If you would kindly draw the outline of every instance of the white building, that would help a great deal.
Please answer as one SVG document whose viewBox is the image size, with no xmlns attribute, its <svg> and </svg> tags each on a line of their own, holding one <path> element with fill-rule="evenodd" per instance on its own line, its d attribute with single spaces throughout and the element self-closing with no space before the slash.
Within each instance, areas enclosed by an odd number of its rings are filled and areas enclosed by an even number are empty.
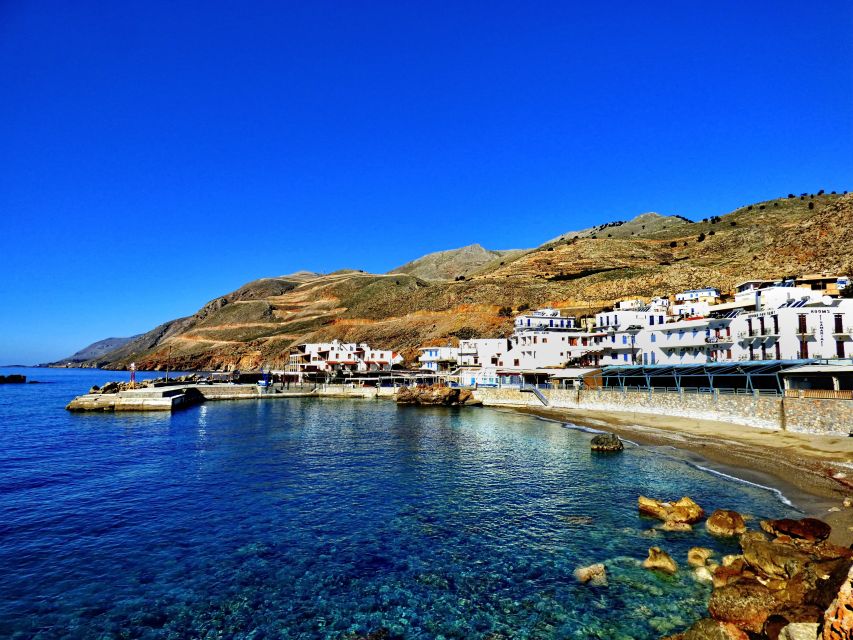
<svg viewBox="0 0 853 640">
<path fill-rule="evenodd" d="M 526 371 L 531 372 L 538 369 L 560 368 L 572 363 L 597 364 L 598 358 L 602 350 L 600 343 L 604 335 L 597 330 L 589 331 L 578 328 L 573 317 L 562 316 L 557 309 L 545 308 L 516 318 L 514 332 L 510 340 L 510 349 L 498 359 L 498 366 L 501 371 Z"/>
<path fill-rule="evenodd" d="M 759 311 L 741 314 L 736 318 L 739 330 L 736 359 L 747 360 L 833 358 L 853 358 L 853 299 L 836 299 L 825 296 L 818 300 L 808 298 L 787 301 L 777 308 L 762 307 Z"/>
<path fill-rule="evenodd" d="M 448 373 L 453 371 L 458 367 L 459 349 L 455 347 L 445 346 L 447 347 L 427 347 L 419 349 L 420 353 L 418 359 L 421 370 L 436 373 Z"/>
<path fill-rule="evenodd" d="M 364 343 L 345 343 L 336 340 L 326 343 L 302 343 L 291 350 L 284 373 L 297 375 L 300 379 L 306 374 L 326 374 L 380 371 L 389 371 L 393 366 L 403 363 L 403 357 L 394 351 L 374 349 Z"/>
<path fill-rule="evenodd" d="M 467 367 L 490 366 L 497 366 L 501 356 L 509 350 L 509 340 L 505 338 L 498 338 L 496 339 L 474 339 L 460 340 L 458 354 L 458 358 L 457 362 L 459 366 Z"/>
</svg>

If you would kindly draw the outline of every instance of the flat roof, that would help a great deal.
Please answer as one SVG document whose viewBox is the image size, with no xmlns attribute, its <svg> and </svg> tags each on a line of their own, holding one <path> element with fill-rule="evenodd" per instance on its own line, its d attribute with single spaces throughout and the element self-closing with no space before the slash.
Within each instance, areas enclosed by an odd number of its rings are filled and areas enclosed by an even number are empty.
<svg viewBox="0 0 853 640">
<path fill-rule="evenodd" d="M 594 373 L 601 373 L 601 368 L 566 368 L 568 369 L 560 370 L 549 377 L 562 379 L 567 378 L 573 378 L 582 377 Z"/>
<path fill-rule="evenodd" d="M 794 367 L 780 371 L 780 375 L 797 374 L 830 373 L 853 373 L 853 364 L 836 365 L 816 364 L 805 365 Z"/>
</svg>

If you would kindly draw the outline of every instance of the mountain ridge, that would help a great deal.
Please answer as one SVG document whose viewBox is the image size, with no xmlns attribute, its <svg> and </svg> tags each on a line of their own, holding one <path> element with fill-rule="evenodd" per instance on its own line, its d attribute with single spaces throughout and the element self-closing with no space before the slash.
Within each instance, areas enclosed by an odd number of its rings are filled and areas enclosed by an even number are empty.
<svg viewBox="0 0 853 640">
<path fill-rule="evenodd" d="M 716 286 L 726 291 L 743 278 L 777 278 L 797 272 L 853 273 L 853 195 L 805 194 L 798 197 L 779 198 L 741 207 L 729 213 L 692 222 L 686 219 L 653 224 L 671 216 L 641 217 L 578 237 L 569 232 L 536 248 L 486 259 L 488 250 L 476 245 L 436 253 L 445 255 L 439 262 L 448 274 L 437 280 L 420 276 L 418 261 L 436 254 L 429 254 L 382 275 L 347 269 L 329 274 L 296 274 L 255 280 L 202 306 L 196 314 L 168 322 L 85 365 L 123 368 L 131 361 L 144 368 L 196 369 L 234 367 L 284 366 L 289 347 L 300 342 L 331 340 L 363 341 L 400 351 L 411 362 L 419 346 L 444 343 L 462 338 L 509 335 L 513 323 L 498 311 L 503 307 L 554 305 L 576 315 L 587 315 L 627 297 L 667 294 L 701 286 Z M 413 264 L 408 273 L 399 270 Z"/>
</svg>

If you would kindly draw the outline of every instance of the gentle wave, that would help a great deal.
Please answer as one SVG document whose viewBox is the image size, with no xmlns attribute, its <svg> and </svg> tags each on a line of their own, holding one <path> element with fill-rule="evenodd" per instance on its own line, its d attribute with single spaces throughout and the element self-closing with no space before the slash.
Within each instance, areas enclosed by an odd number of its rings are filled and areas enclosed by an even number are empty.
<svg viewBox="0 0 853 640">
<path fill-rule="evenodd" d="M 713 469 L 691 462 L 687 463 L 697 469 L 722 477 L 735 482 L 747 485 L 767 491 L 775 495 L 780 502 L 801 512 L 791 500 L 786 497 L 782 491 L 776 488 L 754 482 Z"/>
</svg>

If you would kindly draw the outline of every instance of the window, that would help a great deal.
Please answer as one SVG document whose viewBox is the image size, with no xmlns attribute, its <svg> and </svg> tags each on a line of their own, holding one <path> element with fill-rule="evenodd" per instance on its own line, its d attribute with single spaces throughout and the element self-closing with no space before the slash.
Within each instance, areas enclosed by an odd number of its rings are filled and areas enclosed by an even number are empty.
<svg viewBox="0 0 853 640">
<path fill-rule="evenodd" d="M 655 324 L 655 320 L 654 316 L 649 316 L 649 325 L 652 326 Z"/>
<path fill-rule="evenodd" d="M 624 335 L 622 337 L 622 344 L 627 344 L 627 337 L 628 336 Z"/>
<path fill-rule="evenodd" d="M 653 366 L 656 362 L 656 357 L 654 352 L 653 351 L 650 355 L 650 362 Z"/>
<path fill-rule="evenodd" d="M 651 342 L 656 342 L 656 334 L 654 333 L 652 333 L 650 337 Z"/>
<path fill-rule="evenodd" d="M 661 315 L 657 318 L 659 319 L 659 324 L 664 324 L 664 317 L 665 316 Z"/>
<path fill-rule="evenodd" d="M 628 362 L 628 354 L 626 353 L 627 354 L 623 354 L 623 360 L 624 362 Z"/>
</svg>

